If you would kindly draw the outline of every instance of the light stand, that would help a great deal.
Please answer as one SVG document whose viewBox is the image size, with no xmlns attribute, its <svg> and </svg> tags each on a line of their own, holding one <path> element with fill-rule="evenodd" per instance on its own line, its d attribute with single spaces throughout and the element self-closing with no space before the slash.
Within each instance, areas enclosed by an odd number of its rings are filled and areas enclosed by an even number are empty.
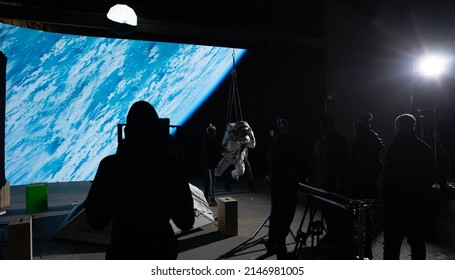
<svg viewBox="0 0 455 280">
<path fill-rule="evenodd" d="M 418 70 L 421 75 L 427 76 L 435 78 L 442 74 L 446 71 L 447 67 L 448 58 L 433 55 L 429 55 L 419 60 L 416 66 L 416 57 L 414 54 L 413 59 L 412 74 L 411 87 L 410 110 L 411 115 L 414 108 L 414 101 L 415 79 L 417 70 Z M 445 173 L 443 176 L 438 156 L 438 146 L 442 151 L 450 163 L 444 148 L 440 142 L 437 127 L 437 111 L 436 104 L 433 108 L 417 109 L 418 116 L 420 123 L 420 139 L 425 142 L 424 136 L 425 112 L 430 111 L 433 115 L 433 135 L 432 135 L 434 155 L 434 171 L 435 179 L 434 186 L 438 185 L 444 189 L 446 186 Z M 431 140 L 426 143 L 430 144 Z M 417 65 L 418 69 L 416 69 Z"/>
<path fill-rule="evenodd" d="M 438 178 L 438 171 L 437 173 L 438 167 L 438 158 L 437 147 L 437 143 L 440 143 L 438 134 L 437 130 L 437 126 L 436 107 L 432 108 L 417 109 L 418 114 L 419 112 L 420 126 L 420 139 L 430 145 L 432 140 L 433 141 L 433 145 L 432 146 L 434 154 L 433 156 L 434 162 L 435 178 Z M 425 112 L 432 112 L 433 118 L 433 132 L 432 137 L 429 141 L 425 141 L 424 131 L 425 121 L 424 122 L 425 116 Z"/>
<path fill-rule="evenodd" d="M 425 116 L 423 112 L 422 113 L 422 109 L 417 109 L 418 114 L 419 112 L 420 129 L 419 127 L 420 133 L 420 138 L 423 142 L 424 140 L 424 120 Z"/>
<path fill-rule="evenodd" d="M 438 159 L 437 146 L 438 142 L 440 145 L 439 136 L 437 130 L 437 122 L 436 111 L 436 107 L 432 108 L 428 108 L 433 111 L 433 137 L 434 161 L 434 166 L 436 182 L 437 184 L 439 180 L 440 181 L 438 169 L 439 164 L 438 163 Z"/>
<path fill-rule="evenodd" d="M 450 163 L 450 159 L 448 157 L 444 147 L 441 142 L 439 136 L 438 130 L 437 113 L 437 107 L 431 107 L 433 108 L 418 109 L 420 121 L 420 136 L 421 140 L 432 146 L 433 150 L 434 169 L 434 173 L 435 179 L 434 186 L 436 187 L 440 186 L 441 190 L 445 190 L 447 186 L 445 175 L 441 163 L 440 155 L 439 151 L 441 151 L 445 158 L 446 162 Z M 425 112 L 430 112 L 433 116 L 433 133 L 431 139 L 425 142 L 424 135 L 424 124 Z"/>
<path fill-rule="evenodd" d="M 445 175 L 443 172 L 442 167 L 440 167 L 438 148 L 440 149 L 445 157 L 446 162 L 450 163 L 450 159 L 448 157 L 443 145 L 442 144 L 440 140 L 439 135 L 437 128 L 437 108 L 429 108 L 429 110 L 432 110 L 433 114 L 433 127 L 434 125 L 433 134 L 433 139 L 434 159 L 434 163 L 436 182 L 442 189 L 445 189 L 447 186 Z"/>
<path fill-rule="evenodd" d="M 409 113 L 413 115 L 414 105 L 414 90 L 415 84 L 416 64 L 416 58 L 414 54 L 413 58 L 412 71 L 411 83 L 410 102 L 410 106 Z M 423 127 L 424 121 L 425 116 L 422 110 L 423 109 L 416 109 L 420 123 L 420 138 L 423 142 L 424 140 L 424 131 Z"/>
<path fill-rule="evenodd" d="M 410 108 L 409 113 L 412 114 L 414 103 L 414 92 L 415 74 L 415 69 L 416 59 L 414 55 L 413 58 L 412 71 L 411 82 L 410 99 Z"/>
</svg>

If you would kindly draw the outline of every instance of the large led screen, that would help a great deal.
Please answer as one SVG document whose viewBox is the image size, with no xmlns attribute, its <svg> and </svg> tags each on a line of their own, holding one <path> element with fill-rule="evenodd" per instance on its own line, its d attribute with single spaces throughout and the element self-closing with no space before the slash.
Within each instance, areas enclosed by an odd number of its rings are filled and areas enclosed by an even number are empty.
<svg viewBox="0 0 455 280">
<path fill-rule="evenodd" d="M 124 123 L 128 109 L 135 101 L 145 100 L 153 104 L 161 118 L 169 118 L 171 125 L 181 126 L 214 91 L 219 84 L 227 77 L 232 69 L 232 56 L 239 60 L 247 50 L 209 46 L 78 36 L 46 32 L 0 24 L 0 50 L 7 56 L 6 79 L 5 160 L 6 179 L 13 185 L 22 185 L 34 182 L 55 182 L 88 181 L 93 179 L 99 162 L 104 157 L 115 152 L 117 143 L 117 124 Z"/>
</svg>

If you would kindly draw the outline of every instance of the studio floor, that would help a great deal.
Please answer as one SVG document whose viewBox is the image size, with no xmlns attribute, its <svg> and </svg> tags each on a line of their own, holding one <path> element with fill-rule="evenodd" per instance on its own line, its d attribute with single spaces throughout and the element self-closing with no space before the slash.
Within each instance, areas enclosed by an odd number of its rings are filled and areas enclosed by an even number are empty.
<svg viewBox="0 0 455 280">
<path fill-rule="evenodd" d="M 276 255 L 268 255 L 264 241 L 267 239 L 268 223 L 268 218 L 270 210 L 270 200 L 267 181 L 262 177 L 257 177 L 254 182 L 257 191 L 251 192 L 246 177 L 230 185 L 231 190 L 227 191 L 224 186 L 227 179 L 220 178 L 215 189 L 215 197 L 229 197 L 237 201 L 238 219 L 238 234 L 231 236 L 227 236 L 218 230 L 218 206 L 211 206 L 212 211 L 215 221 L 194 229 L 188 232 L 179 234 L 179 243 L 180 249 L 178 260 L 272 260 L 276 259 Z M 32 215 L 32 260 L 101 260 L 105 258 L 105 245 L 99 243 L 55 238 L 56 232 L 60 230 L 68 216 L 85 198 L 90 187 L 90 182 L 73 182 L 69 183 L 48 183 L 48 209 L 44 212 L 32 214 L 26 214 L 26 186 L 11 186 L 11 205 L 0 210 L 7 212 L 0 216 L 1 241 L 0 252 L 0 259 L 9 260 L 9 222 Z M 455 260 L 455 204 L 454 200 L 449 200 L 434 207 L 428 225 L 428 229 L 431 234 L 427 242 L 427 260 Z M 307 216 L 303 220 L 307 201 L 303 193 L 299 192 L 298 206 L 287 242 L 288 246 L 288 252 L 294 252 L 296 245 L 296 237 L 300 229 L 305 230 L 306 226 Z M 296 256 L 299 259 L 333 259 L 329 248 L 321 244 L 315 252 L 311 246 L 311 238 L 307 238 Z M 373 244 L 373 260 L 382 260 L 382 224 L 381 207 L 377 205 L 375 209 L 374 222 L 375 238 Z M 401 253 L 401 259 L 410 260 L 410 250 L 408 244 L 404 240 Z M 202 190 L 202 178 L 191 178 L 190 183 Z"/>
</svg>

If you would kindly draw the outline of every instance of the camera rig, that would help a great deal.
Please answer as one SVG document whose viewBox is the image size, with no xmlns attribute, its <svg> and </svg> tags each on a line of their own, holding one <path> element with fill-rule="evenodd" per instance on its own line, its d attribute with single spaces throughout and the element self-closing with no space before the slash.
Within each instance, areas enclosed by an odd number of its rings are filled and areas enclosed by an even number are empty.
<svg viewBox="0 0 455 280">
<path fill-rule="evenodd" d="M 170 119 L 168 118 L 159 118 L 159 123 L 160 131 L 159 129 L 160 138 L 165 144 L 169 143 L 170 139 L 170 128 L 175 128 L 178 126 L 171 126 L 170 123 Z M 122 123 L 117 125 L 117 142 L 119 143 L 123 140 L 125 139 L 125 134 L 124 129 L 127 125 Z"/>
<path fill-rule="evenodd" d="M 170 118 L 159 118 L 159 125 L 160 127 L 159 132 L 159 136 L 162 141 L 168 148 L 168 150 L 171 156 L 177 159 L 181 159 L 182 155 L 181 154 L 180 143 L 179 139 L 180 135 L 181 126 L 175 125 L 170 125 Z M 117 141 L 119 145 L 125 138 L 125 134 L 124 130 L 127 125 L 122 123 L 117 125 Z M 171 129 L 175 129 L 175 133 L 171 136 L 171 132 L 170 134 Z"/>
</svg>

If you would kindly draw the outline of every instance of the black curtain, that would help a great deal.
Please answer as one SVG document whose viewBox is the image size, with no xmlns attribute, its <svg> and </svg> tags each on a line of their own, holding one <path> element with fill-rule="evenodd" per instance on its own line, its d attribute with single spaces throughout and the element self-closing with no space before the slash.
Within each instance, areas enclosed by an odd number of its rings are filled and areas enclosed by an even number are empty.
<svg viewBox="0 0 455 280">
<path fill-rule="evenodd" d="M 5 144 L 5 114 L 6 92 L 6 71 L 7 57 L 0 50 L 0 121 L 0 178 L 0 187 L 6 185 L 5 166 L 4 146 Z"/>
</svg>

